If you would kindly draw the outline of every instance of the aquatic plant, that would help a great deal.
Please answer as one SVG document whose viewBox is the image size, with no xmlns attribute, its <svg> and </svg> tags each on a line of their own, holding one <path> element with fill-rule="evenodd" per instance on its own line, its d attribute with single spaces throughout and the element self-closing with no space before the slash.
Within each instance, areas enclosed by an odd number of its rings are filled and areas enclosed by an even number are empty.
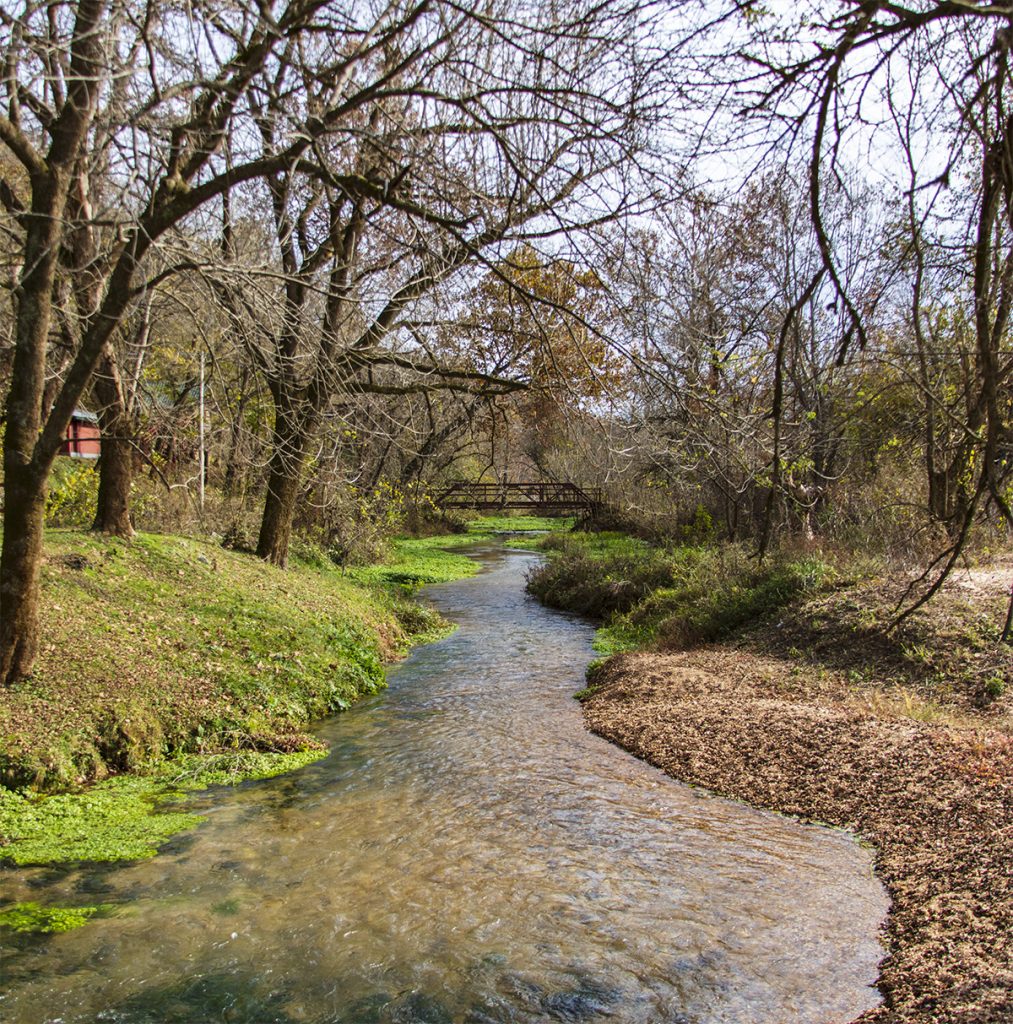
<svg viewBox="0 0 1013 1024">
<path fill-rule="evenodd" d="M 163 781 L 142 777 L 119 777 L 104 782 L 83 793 L 63 794 L 45 797 L 0 789 L 0 833 L 3 837 L 0 855 L 19 865 L 146 858 L 155 855 L 158 847 L 175 833 L 194 826 L 203 819 L 195 814 L 178 811 L 157 811 L 157 804 L 169 795 Z"/>
<path fill-rule="evenodd" d="M 6 927 L 20 933 L 64 933 L 83 926 L 94 916 L 108 912 L 112 908 L 108 903 L 93 906 L 73 907 L 45 906 L 35 902 L 24 902 L 15 904 L 0 911 L 0 927 Z"/>
<path fill-rule="evenodd" d="M 268 753 L 249 750 L 230 751 L 209 755 L 187 755 L 161 764 L 148 776 L 117 776 L 82 792 L 48 796 L 0 789 L 0 856 L 21 865 L 82 861 L 107 861 L 151 858 L 170 837 L 205 820 L 192 812 L 171 809 L 168 804 L 188 791 L 271 777 L 300 768 L 327 755 L 324 749 L 283 753 Z"/>
</svg>

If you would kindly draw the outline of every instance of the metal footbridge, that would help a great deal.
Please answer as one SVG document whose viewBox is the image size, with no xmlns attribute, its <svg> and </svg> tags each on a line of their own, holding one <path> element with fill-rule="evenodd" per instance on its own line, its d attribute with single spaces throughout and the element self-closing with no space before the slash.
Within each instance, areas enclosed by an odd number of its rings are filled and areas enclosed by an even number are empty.
<svg viewBox="0 0 1013 1024">
<path fill-rule="evenodd" d="M 474 482 L 458 481 L 447 486 L 433 496 L 434 504 L 443 509 L 467 509 L 481 511 L 532 511 L 546 516 L 578 514 L 594 515 L 604 504 L 600 489 L 584 489 L 570 482 Z"/>
</svg>

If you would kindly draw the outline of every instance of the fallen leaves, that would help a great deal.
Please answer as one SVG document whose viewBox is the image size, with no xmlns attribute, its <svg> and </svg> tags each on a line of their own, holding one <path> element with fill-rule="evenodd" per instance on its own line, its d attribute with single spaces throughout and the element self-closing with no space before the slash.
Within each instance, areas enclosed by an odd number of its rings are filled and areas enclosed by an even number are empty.
<svg viewBox="0 0 1013 1024">
<path fill-rule="evenodd" d="M 877 868 L 893 899 L 887 929 L 891 949 L 879 981 L 890 1003 L 861 1019 L 866 1024 L 1008 1024 L 1013 1017 L 1013 740 L 984 726 L 974 731 L 874 714 L 831 688 L 809 687 L 784 663 L 739 651 L 704 649 L 676 655 L 623 655 L 607 664 L 595 681 L 599 688 L 583 705 L 589 727 L 682 780 L 808 820 L 855 828 L 878 847 Z"/>
</svg>

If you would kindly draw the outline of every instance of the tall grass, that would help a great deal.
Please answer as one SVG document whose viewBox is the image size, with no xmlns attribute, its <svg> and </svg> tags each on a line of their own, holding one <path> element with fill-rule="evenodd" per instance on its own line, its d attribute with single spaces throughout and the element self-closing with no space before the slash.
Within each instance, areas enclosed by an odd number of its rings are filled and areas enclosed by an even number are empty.
<svg viewBox="0 0 1013 1024">
<path fill-rule="evenodd" d="M 595 647 L 605 654 L 653 646 L 667 650 L 720 639 L 778 610 L 797 597 L 823 587 L 832 576 L 832 569 L 819 558 L 779 555 L 760 564 L 742 546 L 657 545 L 616 533 L 551 536 L 542 546 L 550 555 L 546 563 L 532 572 L 527 585 L 531 593 L 550 606 L 576 611 L 603 620 Z"/>
</svg>

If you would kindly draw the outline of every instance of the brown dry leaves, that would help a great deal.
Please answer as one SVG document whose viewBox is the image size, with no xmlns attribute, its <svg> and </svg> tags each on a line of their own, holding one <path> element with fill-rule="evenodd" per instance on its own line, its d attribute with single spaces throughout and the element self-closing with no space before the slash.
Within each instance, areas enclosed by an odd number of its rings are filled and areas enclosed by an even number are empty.
<svg viewBox="0 0 1013 1024">
<path fill-rule="evenodd" d="M 1005 1024 L 1013 1022 L 1013 739 L 989 728 L 960 729 L 872 713 L 848 695 L 846 686 L 832 678 L 813 683 L 799 677 L 788 662 L 725 649 L 704 649 L 671 655 L 624 655 L 605 666 L 600 689 L 584 706 L 591 729 L 683 780 L 784 813 L 854 829 L 877 847 L 877 868 L 893 904 L 886 928 L 890 953 L 880 969 L 884 1006 L 863 1018 L 864 1024 Z"/>
</svg>

